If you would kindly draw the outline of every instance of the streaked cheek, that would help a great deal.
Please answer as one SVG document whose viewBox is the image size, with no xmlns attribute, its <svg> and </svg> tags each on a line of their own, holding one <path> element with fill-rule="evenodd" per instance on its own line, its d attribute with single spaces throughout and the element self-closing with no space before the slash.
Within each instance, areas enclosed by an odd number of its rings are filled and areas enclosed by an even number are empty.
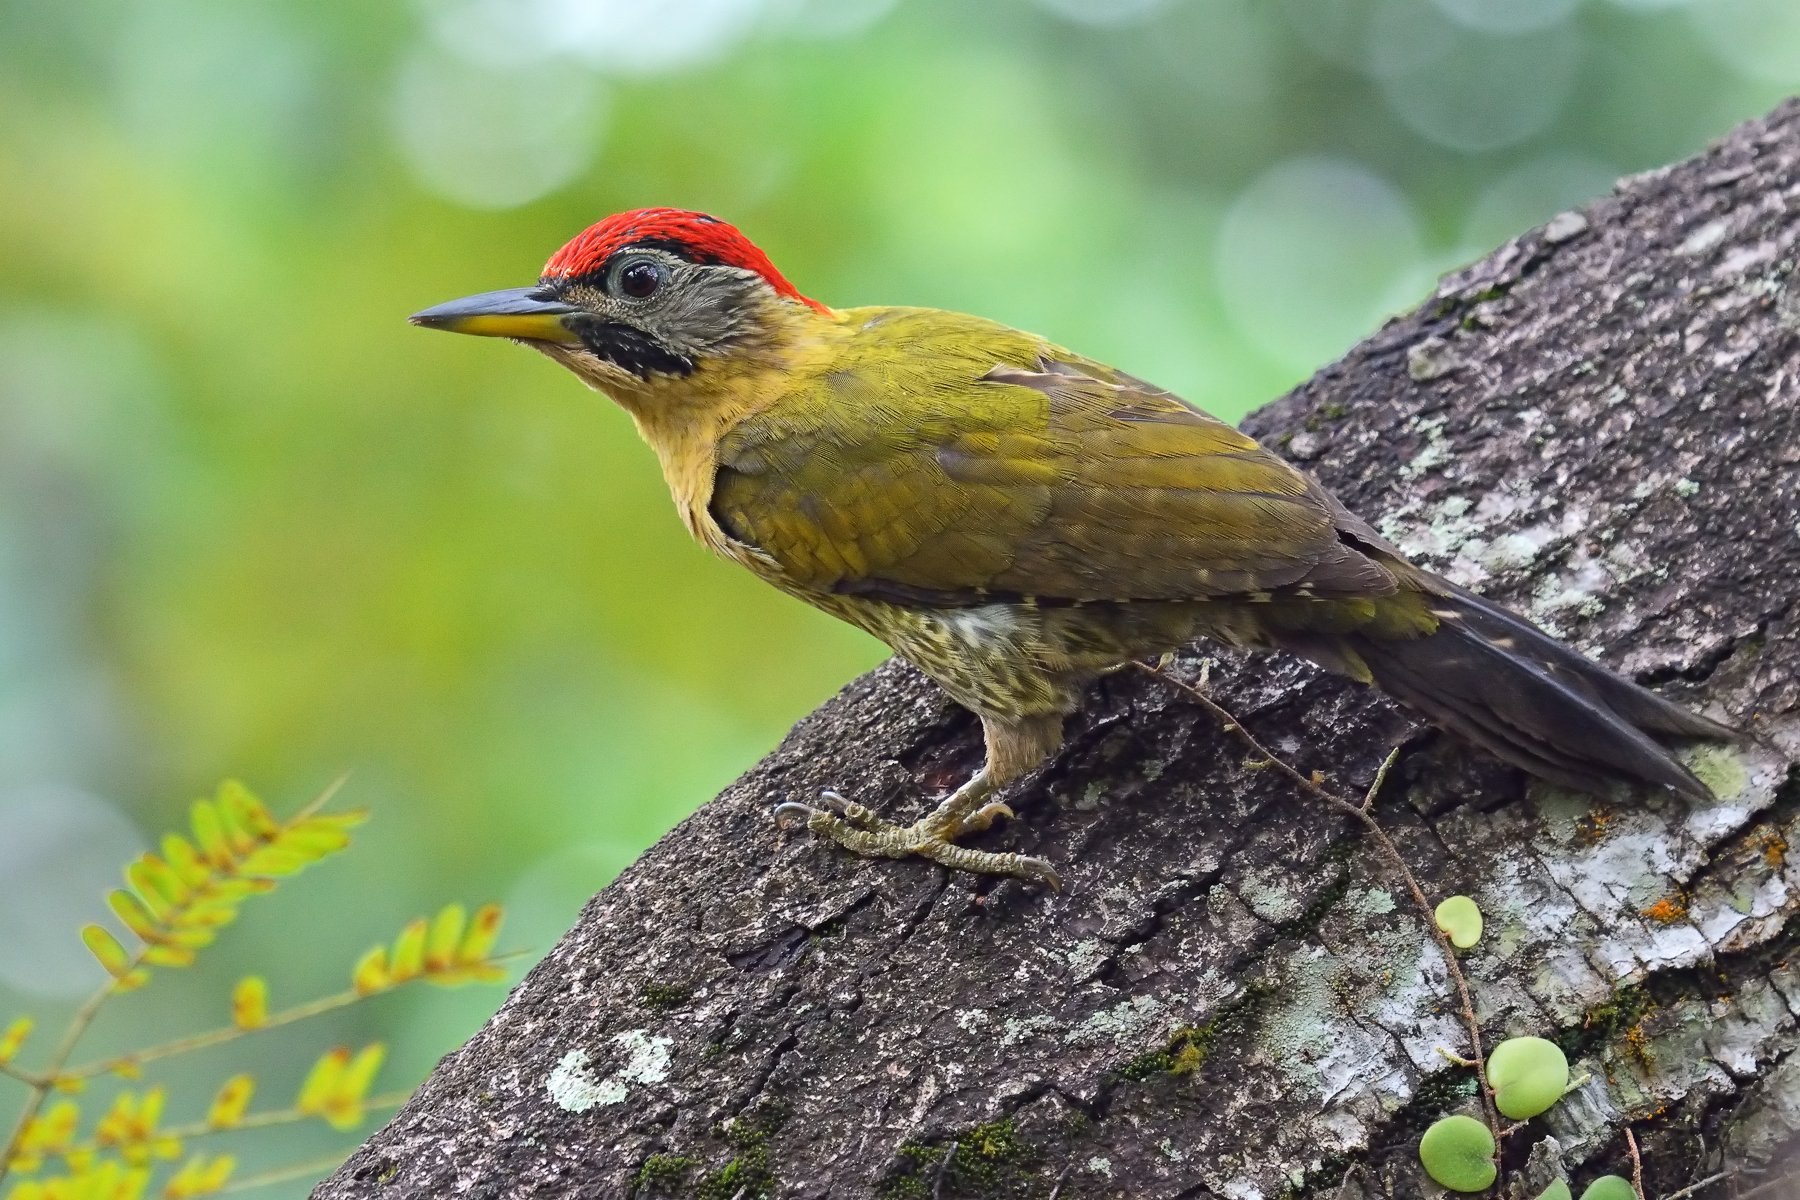
<svg viewBox="0 0 1800 1200">
<path fill-rule="evenodd" d="M 584 381 L 591 387 L 604 389 L 633 381 L 632 376 L 614 364 L 603 359 L 585 347 L 573 347 L 544 343 L 530 343 L 535 348 Z"/>
</svg>

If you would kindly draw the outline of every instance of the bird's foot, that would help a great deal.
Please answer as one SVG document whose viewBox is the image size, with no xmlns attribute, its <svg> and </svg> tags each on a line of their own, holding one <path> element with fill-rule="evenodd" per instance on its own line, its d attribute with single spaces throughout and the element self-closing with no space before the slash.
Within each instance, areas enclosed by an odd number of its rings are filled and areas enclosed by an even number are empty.
<svg viewBox="0 0 1800 1200">
<path fill-rule="evenodd" d="M 921 856 L 956 870 L 1015 877 L 1060 890 L 1060 878 L 1047 860 L 1025 855 L 974 850 L 954 843 L 957 837 L 986 830 L 999 819 L 1014 817 L 1011 808 L 1002 802 L 991 801 L 970 812 L 963 811 L 968 805 L 958 802 L 962 792 L 950 798 L 933 813 L 909 826 L 900 826 L 879 818 L 873 811 L 832 791 L 821 792 L 818 806 L 791 801 L 776 806 L 773 814 L 778 825 L 798 824 L 852 852 L 866 856 L 898 858 Z"/>
</svg>

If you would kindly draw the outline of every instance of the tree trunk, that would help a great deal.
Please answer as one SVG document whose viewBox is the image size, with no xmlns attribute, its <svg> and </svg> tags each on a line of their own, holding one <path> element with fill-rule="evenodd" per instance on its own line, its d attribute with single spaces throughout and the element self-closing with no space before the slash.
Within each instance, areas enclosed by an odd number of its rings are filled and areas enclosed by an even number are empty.
<svg viewBox="0 0 1800 1200">
<path fill-rule="evenodd" d="M 1357 826 L 1266 768 L 1187 695 L 1137 670 L 1096 685 L 1051 766 L 1008 797 L 1020 814 L 974 843 L 1049 857 L 1067 882 L 1060 895 L 911 862 L 861 860 L 770 822 L 774 803 L 832 787 L 908 820 L 978 765 L 980 729 L 910 667 L 890 661 L 804 720 L 768 759 L 665 837 L 605 891 L 468 1045 L 445 1059 L 412 1101 L 314 1193 L 316 1197 L 1128 1197 L 1420 1196 L 1434 1192 L 1415 1156 L 1420 1130 L 1444 1112 L 1476 1110 L 1474 1076 L 1439 1053 L 1468 1046 L 1446 965 L 1416 905 Z M 1403 752 L 1374 809 L 1431 899 L 1468 892 L 1487 914 L 1484 940 L 1462 958 L 1486 1039 L 1536 1033 L 1561 1043 L 1586 1084 L 1504 1142 L 1509 1186 L 1531 1197 L 1555 1176 L 1628 1171 L 1625 1130 L 1634 1130 L 1651 1198 L 1725 1171 L 1704 1197 L 1774 1178 L 1800 1124 L 1800 854 L 1800 481 L 1800 102 L 1790 102 L 1687 163 L 1638 176 L 1444 280 L 1433 297 L 1248 423 L 1422 562 L 1525 612 L 1586 651 L 1753 736 L 1688 755 L 1719 797 L 1709 806 L 1625 789 L 1604 802 L 1547 788 L 1415 721 L 1389 701 L 1288 658 L 1192 648 L 1168 669 L 1191 682 L 1210 658 L 1213 695 L 1289 762 L 1360 793 L 1391 745 Z"/>
</svg>

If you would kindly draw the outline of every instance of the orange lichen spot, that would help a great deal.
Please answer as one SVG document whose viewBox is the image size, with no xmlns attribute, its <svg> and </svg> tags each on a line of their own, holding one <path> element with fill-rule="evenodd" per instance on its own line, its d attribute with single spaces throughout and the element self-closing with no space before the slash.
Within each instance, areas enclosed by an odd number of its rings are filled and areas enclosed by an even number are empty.
<svg viewBox="0 0 1800 1200">
<path fill-rule="evenodd" d="M 1612 811 L 1602 808 L 1596 808 L 1576 822 L 1577 839 L 1580 844 L 1590 846 L 1598 843 L 1604 838 L 1607 828 L 1613 820 Z"/>
<path fill-rule="evenodd" d="M 1641 915 L 1648 919 L 1664 925 L 1670 925 L 1686 920 L 1689 913 L 1688 899 L 1679 893 L 1672 893 L 1641 910 Z"/>
<path fill-rule="evenodd" d="M 1789 846 L 1785 838 L 1778 832 L 1770 831 L 1761 838 L 1759 844 L 1763 860 L 1769 868 L 1778 869 L 1784 865 Z"/>
<path fill-rule="evenodd" d="M 1653 1060 L 1649 1051 L 1650 1039 L 1644 1027 L 1645 1022 L 1641 1020 L 1627 1029 L 1623 1035 L 1624 1051 L 1646 1071 L 1653 1068 Z"/>
</svg>

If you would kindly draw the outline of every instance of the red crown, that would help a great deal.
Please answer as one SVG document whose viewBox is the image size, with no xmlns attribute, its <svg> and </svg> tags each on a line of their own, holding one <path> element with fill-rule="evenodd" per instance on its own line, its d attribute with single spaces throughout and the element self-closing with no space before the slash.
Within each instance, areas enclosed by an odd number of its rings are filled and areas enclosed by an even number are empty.
<svg viewBox="0 0 1800 1200">
<path fill-rule="evenodd" d="M 762 277 L 777 294 L 806 304 L 824 313 L 826 306 L 802 295 L 774 266 L 767 256 L 732 225 L 701 212 L 664 208 L 647 208 L 616 214 L 594 224 L 559 249 L 547 262 L 542 275 L 546 278 L 578 277 L 600 270 L 613 254 L 630 246 L 649 245 L 671 250 L 697 263 L 728 265 L 750 271 Z"/>
</svg>

